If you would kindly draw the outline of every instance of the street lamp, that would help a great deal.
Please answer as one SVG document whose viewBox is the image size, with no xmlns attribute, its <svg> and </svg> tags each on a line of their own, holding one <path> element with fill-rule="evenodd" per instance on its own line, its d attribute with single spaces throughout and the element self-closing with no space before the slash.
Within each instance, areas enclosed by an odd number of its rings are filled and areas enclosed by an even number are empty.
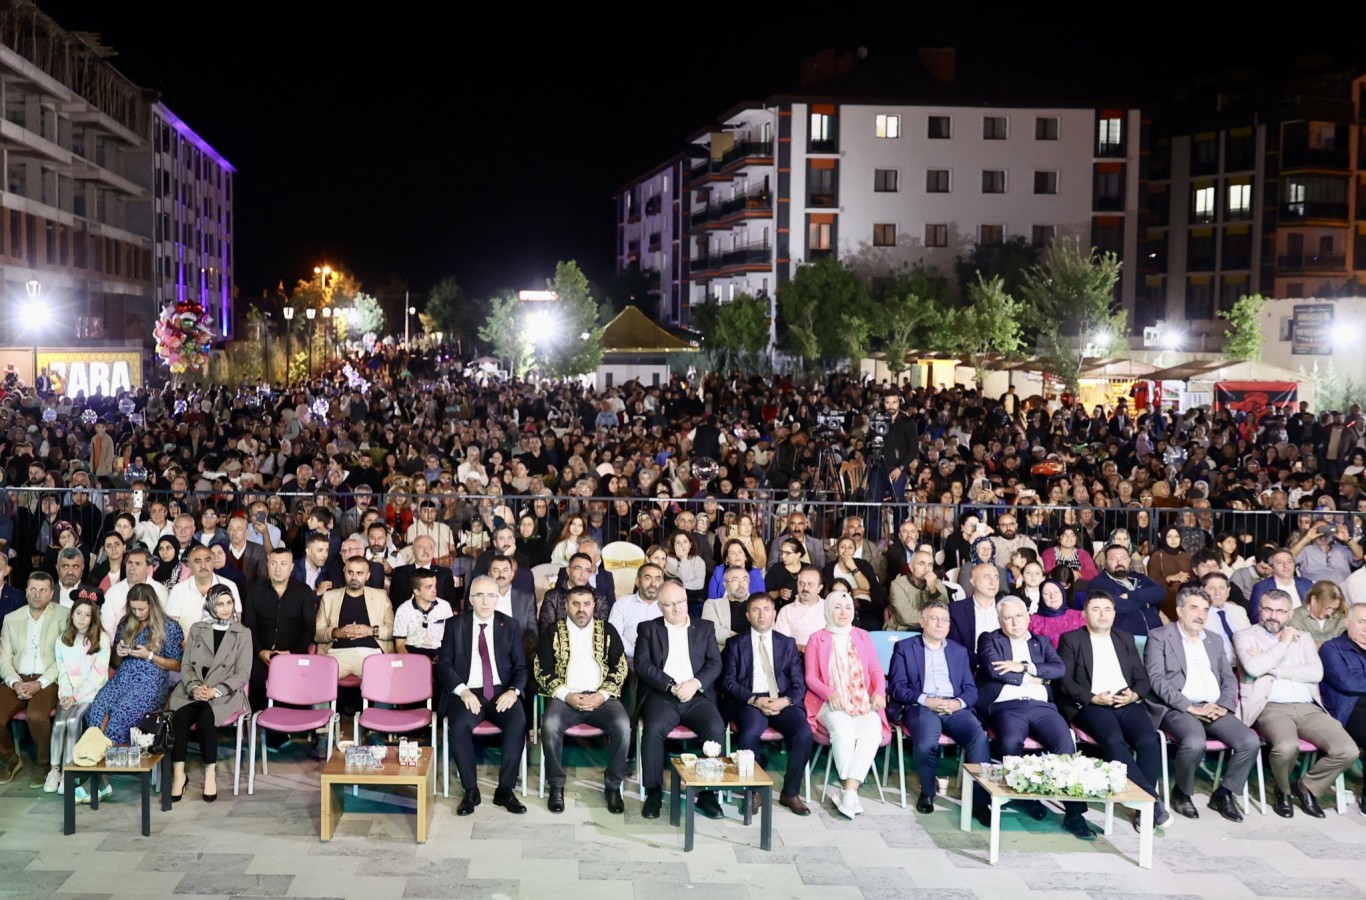
<svg viewBox="0 0 1366 900">
<path fill-rule="evenodd" d="M 410 346 L 410 317 L 416 314 L 417 310 L 414 306 L 405 306 L 405 339 L 404 344 L 406 348 Z"/>
<path fill-rule="evenodd" d="M 321 310 L 324 321 L 322 325 L 323 345 L 322 349 L 325 355 L 325 359 L 332 354 L 333 334 L 333 329 L 331 321 L 333 311 L 331 307 L 325 307 Z"/>
<path fill-rule="evenodd" d="M 292 360 L 292 337 L 291 328 L 295 310 L 292 306 L 287 305 L 283 307 L 283 313 L 286 323 L 287 352 L 286 357 L 286 381 L 287 389 L 292 388 L 291 375 L 290 368 Z"/>
<path fill-rule="evenodd" d="M 314 326 L 309 338 L 309 378 L 310 386 L 313 379 L 313 346 L 316 336 L 316 326 Z M 309 308 L 304 311 L 308 322 L 313 323 L 317 314 L 317 310 L 313 308 Z"/>
<path fill-rule="evenodd" d="M 28 300 L 24 313 L 24 319 L 30 329 L 33 345 L 33 368 L 32 383 L 36 394 L 39 373 L 38 364 L 38 347 L 40 336 L 40 328 L 46 324 L 49 318 L 47 307 L 41 301 L 42 284 L 38 279 L 34 278 L 27 281 L 25 285 Z"/>
</svg>

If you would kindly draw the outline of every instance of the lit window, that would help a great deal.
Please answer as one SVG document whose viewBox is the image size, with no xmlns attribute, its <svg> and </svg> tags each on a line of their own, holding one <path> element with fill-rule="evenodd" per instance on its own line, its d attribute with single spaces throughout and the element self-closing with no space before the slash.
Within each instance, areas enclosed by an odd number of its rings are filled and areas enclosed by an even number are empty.
<svg viewBox="0 0 1366 900">
<path fill-rule="evenodd" d="M 1251 185 L 1246 183 L 1238 184 L 1229 184 L 1228 191 L 1228 218 L 1247 218 L 1251 213 Z"/>
<path fill-rule="evenodd" d="M 826 141 L 830 140 L 831 127 L 831 115 L 820 113 L 811 113 L 810 138 L 813 141 Z"/>
<path fill-rule="evenodd" d="M 875 138 L 895 139 L 900 137 L 900 115 L 893 115 L 880 114 L 875 116 Z"/>
<path fill-rule="evenodd" d="M 1193 211 L 1193 220 L 1199 222 L 1209 222 L 1215 219 L 1215 190 L 1213 186 L 1195 188 L 1193 195 L 1194 200 Z"/>
<path fill-rule="evenodd" d="M 1111 118 L 1104 118 L 1099 121 L 1098 146 L 1102 155 L 1117 150 L 1122 144 L 1122 119 L 1115 117 Z"/>
</svg>

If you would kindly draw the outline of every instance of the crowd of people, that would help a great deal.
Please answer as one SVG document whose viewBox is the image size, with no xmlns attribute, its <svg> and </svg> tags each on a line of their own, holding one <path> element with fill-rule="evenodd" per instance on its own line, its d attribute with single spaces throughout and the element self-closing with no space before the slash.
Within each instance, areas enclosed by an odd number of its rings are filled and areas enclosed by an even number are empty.
<svg viewBox="0 0 1366 900">
<path fill-rule="evenodd" d="M 0 782 L 12 782 L 24 765 L 8 725 L 24 709 L 35 746 L 31 782 L 56 792 L 77 741 L 92 726 L 118 744 L 151 713 L 173 710 L 175 798 L 185 795 L 188 740 L 266 704 L 266 675 L 275 656 L 319 652 L 356 677 L 377 652 L 430 656 L 468 816 L 480 803 L 472 729 L 485 720 L 501 726 L 502 761 L 493 804 L 524 812 L 513 789 L 530 725 L 539 718 L 551 812 L 565 809 L 564 731 L 588 723 L 607 734 L 606 808 L 621 814 L 627 766 L 638 759 L 646 818 L 660 815 L 668 735 L 681 724 L 699 739 L 760 751 L 768 728 L 782 735 L 788 754 L 779 803 L 797 816 L 811 813 L 799 787 L 811 756 L 827 747 L 837 776 L 827 799 L 843 818 L 861 814 L 859 790 L 897 727 L 909 738 L 920 812 L 933 812 L 942 735 L 971 763 L 1022 753 L 1027 737 L 1054 753 L 1081 750 L 1124 763 L 1133 782 L 1158 798 L 1162 740 L 1174 745 L 1170 811 L 1160 802 L 1155 817 L 1195 816 L 1196 774 L 1212 740 L 1229 754 L 1208 806 L 1234 822 L 1251 767 L 1266 744 L 1276 813 L 1322 815 L 1319 799 L 1366 747 L 1365 440 L 1361 410 L 1171 411 L 1119 403 L 1093 410 L 958 388 L 888 388 L 839 374 L 808 382 L 708 373 L 607 389 L 497 381 L 446 356 L 381 347 L 298 389 L 165 387 L 112 398 L 48 396 L 17 386 L 0 398 L 0 458 L 6 488 L 0 510 Z M 216 797 L 216 740 L 199 739 L 205 801 Z M 1066 804 L 1063 828 L 1091 839 L 1081 803 Z M 1301 778 L 1292 778 L 1303 738 L 1319 751 Z M 633 591 L 617 596 L 616 566 L 634 568 Z M 720 818 L 719 798 L 704 791 L 697 810 Z M 889 631 L 899 638 L 886 668 L 877 649 Z M 1044 819 L 1042 804 L 1022 802 L 1022 813 Z"/>
</svg>

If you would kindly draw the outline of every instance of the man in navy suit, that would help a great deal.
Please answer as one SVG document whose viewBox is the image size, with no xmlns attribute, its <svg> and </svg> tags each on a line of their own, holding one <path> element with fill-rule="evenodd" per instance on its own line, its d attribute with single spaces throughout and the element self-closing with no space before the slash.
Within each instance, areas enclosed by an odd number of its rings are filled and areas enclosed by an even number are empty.
<svg viewBox="0 0 1366 900">
<path fill-rule="evenodd" d="M 712 623 L 704 620 L 689 620 L 686 592 L 680 583 L 668 582 L 661 589 L 658 602 L 663 617 L 639 624 L 635 655 L 635 671 L 643 693 L 640 717 L 643 726 L 640 751 L 646 797 L 642 810 L 643 818 L 659 818 L 662 807 L 662 785 L 666 736 L 680 723 L 698 734 L 702 741 L 723 742 L 725 728 L 712 690 L 723 669 Z M 723 815 L 714 791 L 703 791 L 697 795 L 696 810 L 709 818 L 718 819 Z"/>
<path fill-rule="evenodd" d="M 515 814 L 525 813 L 526 808 L 516 797 L 514 791 L 527 734 L 527 721 L 521 697 L 527 687 L 527 664 L 520 626 L 516 620 L 497 611 L 498 588 L 494 580 L 483 575 L 472 586 L 469 610 L 448 620 L 438 659 L 438 674 L 442 688 L 439 712 L 449 720 L 451 742 L 464 795 L 456 814 L 469 816 L 481 801 L 477 780 L 472 728 L 487 720 L 502 728 L 501 761 L 498 784 L 492 802 Z"/>
<path fill-rule="evenodd" d="M 970 580 L 973 590 L 970 596 L 953 602 L 950 606 L 950 623 L 948 638 L 967 650 L 971 670 L 975 673 L 978 668 L 977 648 L 980 636 L 995 629 L 999 623 L 996 613 L 996 605 L 1000 592 L 1000 577 L 998 568 L 992 563 L 980 563 L 973 568 Z"/>
<path fill-rule="evenodd" d="M 1166 598 L 1166 589 L 1147 576 L 1130 571 L 1130 554 L 1127 548 L 1118 544 L 1111 544 L 1105 548 L 1103 555 L 1104 571 L 1089 584 L 1090 590 L 1103 592 L 1111 597 L 1116 611 L 1114 626 L 1131 634 L 1145 635 L 1162 625 L 1159 609 Z"/>
<path fill-rule="evenodd" d="M 793 639 L 773 630 L 776 614 L 774 602 L 765 591 L 750 594 L 745 607 L 745 617 L 751 627 L 749 633 L 732 638 L 727 644 L 723 656 L 722 693 L 733 707 L 731 716 L 738 729 L 737 748 L 755 751 L 760 749 L 762 732 L 770 727 L 782 734 L 789 744 L 787 768 L 778 803 L 798 815 L 807 816 L 811 811 L 801 797 L 802 778 L 814 748 L 812 733 L 804 705 L 806 691 L 802 658 Z M 751 802 L 757 807 L 758 797 L 755 793 Z"/>
<path fill-rule="evenodd" d="M 997 606 L 1001 629 L 982 635 L 979 644 L 979 715 L 988 722 L 1000 743 L 1003 756 L 1022 755 L 1026 738 L 1032 735 L 1049 753 L 1075 754 L 1075 745 L 1069 728 L 1053 702 L 1049 682 L 1065 676 L 1065 666 L 1049 642 L 1028 633 L 1029 613 L 1023 601 L 1008 596 Z M 1064 830 L 1083 840 L 1095 840 L 1095 835 L 1084 818 L 1086 802 L 1069 801 L 1064 804 Z M 1036 800 L 1011 802 L 1037 821 L 1042 821 L 1048 814 L 1043 804 Z"/>
<path fill-rule="evenodd" d="M 1114 602 L 1106 595 L 1095 591 L 1085 600 L 1086 627 L 1061 634 L 1058 650 L 1067 672 L 1058 684 L 1064 713 L 1071 722 L 1096 740 L 1104 759 L 1125 764 L 1130 780 L 1155 798 L 1160 796 L 1156 785 L 1160 774 L 1161 740 L 1142 701 L 1151 691 L 1147 672 L 1132 635 L 1111 627 L 1115 617 Z M 1171 818 L 1160 798 L 1154 806 L 1154 825 L 1161 826 Z M 1136 814 L 1133 823 L 1137 829 L 1139 820 Z"/>
<path fill-rule="evenodd" d="M 947 735 L 962 748 L 964 763 L 990 762 L 989 741 L 973 709 L 978 699 L 978 691 L 970 668 L 968 650 L 947 639 L 950 623 L 950 609 L 947 603 L 935 600 L 927 604 L 921 612 L 922 634 L 911 636 L 898 642 L 893 652 L 888 683 L 889 698 L 902 709 L 900 723 L 912 742 L 912 764 L 921 783 L 916 810 L 926 815 L 933 812 L 940 736 Z M 979 785 L 974 792 L 974 806 L 980 818 L 985 814 L 989 828 L 989 798 Z"/>
<path fill-rule="evenodd" d="M 1259 622 L 1261 597 L 1267 591 L 1278 587 L 1286 592 L 1292 599 L 1292 609 L 1302 604 L 1312 586 L 1312 582 L 1307 578 L 1296 574 L 1296 559 L 1291 551 L 1283 548 L 1272 554 L 1269 560 L 1273 573 L 1254 585 L 1249 601 L 1251 622 L 1255 625 Z"/>
</svg>

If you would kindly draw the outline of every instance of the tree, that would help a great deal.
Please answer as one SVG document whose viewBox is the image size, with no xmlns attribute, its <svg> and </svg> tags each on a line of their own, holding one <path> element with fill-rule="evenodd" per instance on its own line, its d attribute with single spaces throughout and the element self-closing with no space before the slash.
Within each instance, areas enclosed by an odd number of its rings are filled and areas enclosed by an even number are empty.
<svg viewBox="0 0 1366 900">
<path fill-rule="evenodd" d="M 547 287 L 560 297 L 555 304 L 553 329 L 550 334 L 532 336 L 538 356 L 542 361 L 546 374 L 562 379 L 592 373 L 601 362 L 603 354 L 602 339 L 605 323 L 601 321 L 602 312 L 589 287 L 588 280 L 574 261 L 557 262 L 554 278 L 547 281 Z"/>
<path fill-rule="evenodd" d="M 735 357 L 761 353 L 768 346 L 769 322 L 767 303 L 748 294 L 739 294 L 729 303 L 705 303 L 693 309 L 693 325 L 703 337 L 703 345 L 721 359 L 724 367 L 729 368 L 735 363 Z"/>
<path fill-rule="evenodd" d="M 1020 321 L 1022 305 L 1006 291 L 1004 277 L 997 275 L 986 281 L 979 273 L 968 289 L 969 303 L 967 307 L 952 311 L 944 328 L 951 350 L 967 355 L 973 367 L 979 391 L 984 384 L 987 357 L 995 352 L 1006 357 L 1018 352 L 1022 344 Z"/>
<path fill-rule="evenodd" d="M 1020 296 L 1026 276 L 1039 261 L 1040 255 L 1039 247 L 1022 237 L 1015 237 L 1002 242 L 975 244 L 970 252 L 957 258 L 955 268 L 961 298 L 964 303 L 971 302 L 971 292 L 979 275 L 988 282 L 998 276 L 1002 279 L 1004 291 L 1012 297 Z"/>
<path fill-rule="evenodd" d="M 358 292 L 353 299 L 351 311 L 346 318 L 337 320 L 339 335 L 344 339 L 349 335 L 384 334 L 385 324 L 385 314 L 377 298 L 363 292 Z"/>
<path fill-rule="evenodd" d="M 447 276 L 436 283 L 431 289 L 420 317 L 421 324 L 424 330 L 453 336 L 457 345 L 457 352 L 463 356 L 466 342 L 472 342 L 478 331 L 476 323 L 481 322 L 489 305 L 467 295 L 453 276 Z"/>
<path fill-rule="evenodd" d="M 1261 359 L 1263 340 L 1261 315 L 1269 301 L 1260 294 L 1242 295 L 1230 310 L 1218 312 L 1218 316 L 1228 322 L 1230 327 L 1223 332 L 1226 339 L 1225 352 L 1232 359 L 1241 361 Z"/>
<path fill-rule="evenodd" d="M 1043 253 L 1039 263 L 1026 274 L 1021 291 L 1024 302 L 1024 323 L 1035 330 L 1049 371 L 1062 380 L 1070 392 L 1076 392 L 1087 349 L 1110 356 L 1127 348 L 1127 315 L 1114 298 L 1114 290 L 1119 278 L 1121 263 L 1114 253 L 1101 253 L 1095 249 L 1084 252 L 1076 238 L 1062 238 L 1050 244 Z"/>
<path fill-rule="evenodd" d="M 792 279 L 779 290 L 778 300 L 787 344 L 810 363 L 820 358 L 835 359 L 847 357 L 855 364 L 866 355 L 873 325 L 880 313 L 875 310 L 869 292 L 857 275 L 832 256 L 813 263 L 800 265 Z"/>
<path fill-rule="evenodd" d="M 495 356 L 508 361 L 509 369 L 515 377 L 522 378 L 530 369 L 533 361 L 532 347 L 522 323 L 518 318 L 521 305 L 516 294 L 509 291 L 491 297 L 487 304 L 488 310 L 484 322 L 477 332 L 478 338 L 491 346 Z"/>
<path fill-rule="evenodd" d="M 943 349 L 943 328 L 951 311 L 952 299 L 949 281 L 936 267 L 921 262 L 909 267 L 903 267 L 886 276 L 873 279 L 872 289 L 873 305 L 877 312 L 874 334 L 883 342 L 888 367 L 895 377 L 907 369 L 905 358 L 911 351 L 922 348 Z"/>
</svg>

